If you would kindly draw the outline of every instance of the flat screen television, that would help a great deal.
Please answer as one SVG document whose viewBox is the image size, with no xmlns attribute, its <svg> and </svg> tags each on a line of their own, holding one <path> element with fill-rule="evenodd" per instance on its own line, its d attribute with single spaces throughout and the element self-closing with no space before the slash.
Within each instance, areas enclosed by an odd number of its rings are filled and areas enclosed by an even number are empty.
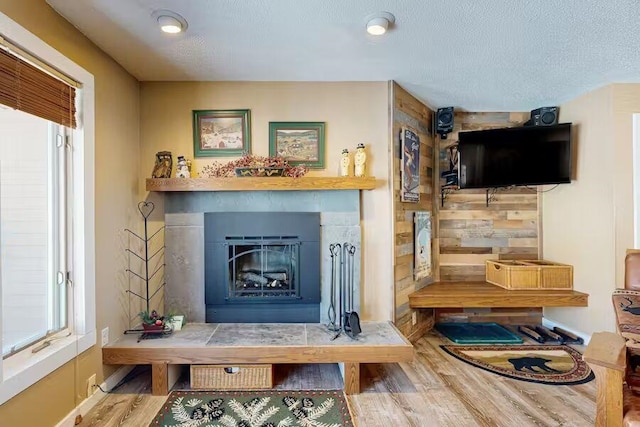
<svg viewBox="0 0 640 427">
<path fill-rule="evenodd" d="M 459 133 L 459 188 L 486 188 L 514 186 L 570 183 L 572 172 L 572 150 L 571 123 L 549 126 L 531 126 L 464 132 Z"/>
</svg>

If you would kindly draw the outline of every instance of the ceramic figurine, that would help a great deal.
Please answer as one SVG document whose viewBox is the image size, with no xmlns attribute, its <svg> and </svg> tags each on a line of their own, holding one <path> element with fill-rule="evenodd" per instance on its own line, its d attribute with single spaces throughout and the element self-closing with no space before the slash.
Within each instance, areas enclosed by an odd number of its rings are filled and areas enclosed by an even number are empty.
<svg viewBox="0 0 640 427">
<path fill-rule="evenodd" d="M 178 156 L 176 172 L 176 177 L 179 178 L 189 178 L 190 174 L 187 161 L 184 157 L 185 156 Z"/>
<path fill-rule="evenodd" d="M 170 178 L 172 171 L 172 156 L 171 152 L 167 151 L 162 151 L 157 153 L 156 154 L 156 160 L 154 168 L 152 174 L 152 178 Z"/>
<path fill-rule="evenodd" d="M 342 153 L 342 157 L 340 163 L 340 176 L 349 176 L 350 174 L 350 168 L 351 162 L 348 150 L 347 149 L 343 149 Z"/>
<path fill-rule="evenodd" d="M 356 150 L 355 159 L 355 177 L 364 177 L 366 173 L 366 157 L 365 148 L 363 143 L 359 143 Z"/>
</svg>

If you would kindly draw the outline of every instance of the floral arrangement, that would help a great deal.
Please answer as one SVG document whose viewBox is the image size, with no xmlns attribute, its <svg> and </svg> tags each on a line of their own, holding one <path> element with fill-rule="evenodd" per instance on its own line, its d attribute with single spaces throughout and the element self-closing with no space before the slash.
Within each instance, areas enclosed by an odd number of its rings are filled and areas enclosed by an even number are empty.
<svg viewBox="0 0 640 427">
<path fill-rule="evenodd" d="M 308 168 L 304 165 L 294 166 L 289 165 L 286 160 L 279 156 L 271 156 L 267 157 L 248 154 L 245 153 L 241 158 L 223 164 L 215 162 L 211 165 L 205 165 L 202 170 L 201 174 L 205 177 L 213 178 L 222 177 L 231 177 L 235 176 L 235 168 L 280 168 L 284 169 L 284 176 L 291 177 L 302 177 L 308 172 Z"/>
<path fill-rule="evenodd" d="M 173 319 L 171 315 L 164 316 L 160 316 L 156 310 L 152 310 L 151 313 L 144 311 L 140 312 L 139 316 L 142 322 L 143 329 L 148 330 L 163 330 L 167 326 L 171 327 Z"/>
</svg>

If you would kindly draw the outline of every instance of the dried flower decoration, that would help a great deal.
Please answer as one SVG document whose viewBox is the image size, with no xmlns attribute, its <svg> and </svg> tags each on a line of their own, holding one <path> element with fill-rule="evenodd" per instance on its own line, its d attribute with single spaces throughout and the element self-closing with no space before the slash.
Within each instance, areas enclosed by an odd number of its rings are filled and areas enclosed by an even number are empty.
<svg viewBox="0 0 640 427">
<path fill-rule="evenodd" d="M 202 169 L 201 176 L 210 178 L 227 177 L 235 177 L 235 168 L 246 168 L 250 167 L 263 168 L 284 168 L 284 176 L 291 177 L 302 177 L 308 172 L 308 168 L 304 165 L 290 166 L 286 160 L 279 156 L 272 156 L 268 157 L 245 154 L 240 158 L 223 164 L 218 162 L 209 165 L 205 165 Z"/>
</svg>

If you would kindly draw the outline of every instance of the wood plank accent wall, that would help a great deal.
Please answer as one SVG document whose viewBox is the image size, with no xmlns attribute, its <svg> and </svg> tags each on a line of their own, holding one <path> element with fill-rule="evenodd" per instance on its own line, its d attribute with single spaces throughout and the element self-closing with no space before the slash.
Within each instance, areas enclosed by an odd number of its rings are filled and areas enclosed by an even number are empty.
<svg viewBox="0 0 640 427">
<path fill-rule="evenodd" d="M 434 169 L 436 160 L 432 130 L 433 111 L 426 106 L 394 82 L 392 82 L 393 120 L 392 136 L 393 146 L 393 178 L 394 244 L 394 271 L 395 303 L 394 318 L 396 327 L 412 341 L 419 338 L 433 326 L 433 310 L 425 309 L 414 310 L 409 307 L 408 295 L 434 281 L 435 277 L 426 278 L 416 282 L 413 277 L 414 257 L 414 230 L 413 219 L 415 211 L 428 211 L 432 213 L 432 243 L 435 239 L 436 219 L 434 211 L 434 190 L 436 185 Z M 400 201 L 401 175 L 400 176 L 401 157 L 400 132 L 403 127 L 411 128 L 420 138 L 420 201 L 416 203 L 404 203 Z M 415 311 L 418 323 L 412 325 L 412 316 Z M 437 266 L 432 261 L 432 272 L 437 273 Z"/>
<path fill-rule="evenodd" d="M 485 260 L 490 259 L 531 259 L 539 258 L 541 249 L 539 195 L 535 190 L 519 187 L 518 188 L 497 190 L 490 205 L 486 207 L 486 193 L 484 189 L 457 190 L 447 194 L 443 207 L 438 203 L 436 208 L 438 221 L 437 240 L 435 251 L 438 255 L 440 281 L 472 281 L 485 279 Z M 448 170 L 447 147 L 458 140 L 458 133 L 466 131 L 518 126 L 528 119 L 529 113 L 485 113 L 455 112 L 454 129 L 447 139 L 436 138 L 440 151 L 438 170 Z M 443 182 L 439 179 L 438 193 Z"/>
</svg>

